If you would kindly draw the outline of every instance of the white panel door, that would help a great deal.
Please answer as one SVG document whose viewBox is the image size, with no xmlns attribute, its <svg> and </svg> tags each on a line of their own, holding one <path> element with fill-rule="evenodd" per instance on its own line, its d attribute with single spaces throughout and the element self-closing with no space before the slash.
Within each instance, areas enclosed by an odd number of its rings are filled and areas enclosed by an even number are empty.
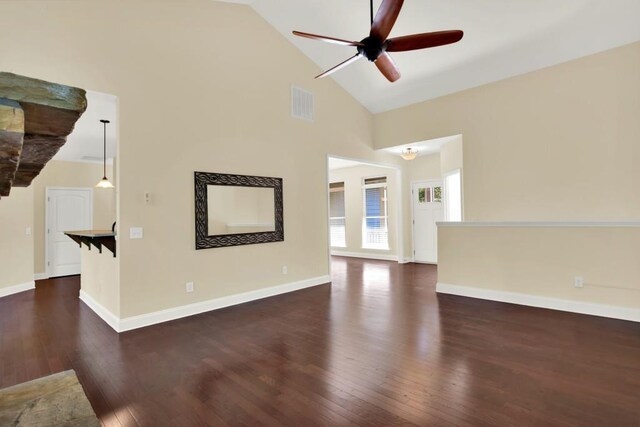
<svg viewBox="0 0 640 427">
<path fill-rule="evenodd" d="M 418 262 L 433 263 L 437 263 L 437 231 L 436 222 L 443 221 L 444 215 L 444 210 L 442 200 L 443 194 L 442 181 L 438 180 L 412 182 L 412 188 L 413 232 L 414 254 L 414 261 Z"/>
<path fill-rule="evenodd" d="M 49 276 L 53 277 L 80 274 L 80 261 L 81 255 L 79 245 L 63 233 L 69 231 L 90 230 L 92 226 L 92 188 L 81 189 L 47 189 L 47 199 L 46 203 L 47 215 L 47 239 L 47 271 Z"/>
</svg>

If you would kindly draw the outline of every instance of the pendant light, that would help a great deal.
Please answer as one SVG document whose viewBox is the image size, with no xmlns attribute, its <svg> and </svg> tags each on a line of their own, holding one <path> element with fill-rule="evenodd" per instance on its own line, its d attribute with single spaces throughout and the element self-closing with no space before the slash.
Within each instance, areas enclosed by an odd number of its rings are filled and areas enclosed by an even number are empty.
<svg viewBox="0 0 640 427">
<path fill-rule="evenodd" d="M 107 189 L 110 188 L 114 188 L 113 184 L 109 181 L 106 175 L 106 125 L 111 121 L 103 119 L 99 122 L 103 123 L 104 129 L 104 142 L 103 149 L 104 147 L 103 164 L 103 177 L 96 186 L 96 188 L 103 188 Z"/>
<path fill-rule="evenodd" d="M 414 148 L 409 147 L 402 150 L 401 157 L 406 160 L 411 160 L 415 159 L 418 153 L 418 150 Z"/>
</svg>

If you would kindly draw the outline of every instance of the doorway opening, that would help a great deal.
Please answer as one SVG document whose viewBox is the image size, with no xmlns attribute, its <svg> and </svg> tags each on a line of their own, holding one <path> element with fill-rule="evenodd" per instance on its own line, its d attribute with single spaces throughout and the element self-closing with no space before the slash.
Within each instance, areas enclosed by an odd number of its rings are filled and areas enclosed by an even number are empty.
<svg viewBox="0 0 640 427">
<path fill-rule="evenodd" d="M 35 204 L 34 219 L 34 275 L 36 280 L 62 276 L 80 274 L 80 247 L 63 233 L 69 231 L 101 230 L 110 231 L 116 219 L 117 211 L 117 192 L 118 187 L 116 158 L 117 154 L 118 98 L 109 94 L 87 91 L 87 109 L 77 122 L 72 133 L 67 137 L 67 141 L 34 181 Z M 96 184 L 106 175 L 116 188 L 96 188 Z M 106 130 L 106 144 L 104 124 L 100 120 L 109 120 Z"/>
<path fill-rule="evenodd" d="M 328 227 L 329 255 L 383 260 L 396 261 L 403 261 L 402 192 L 402 175 L 399 167 L 362 160 L 350 159 L 334 156 L 327 156 L 328 178 L 327 186 L 328 208 Z"/>
<path fill-rule="evenodd" d="M 410 255 L 406 261 L 437 264 L 437 223 L 443 221 L 463 221 L 463 190 L 462 186 L 463 160 L 463 136 L 458 134 L 385 148 L 380 151 L 403 157 L 402 170 L 405 178 L 404 191 L 404 202 L 407 215 L 405 219 L 407 234 L 407 242 L 412 244 L 405 250 Z M 404 156 L 409 148 L 414 155 L 408 158 Z"/>
</svg>

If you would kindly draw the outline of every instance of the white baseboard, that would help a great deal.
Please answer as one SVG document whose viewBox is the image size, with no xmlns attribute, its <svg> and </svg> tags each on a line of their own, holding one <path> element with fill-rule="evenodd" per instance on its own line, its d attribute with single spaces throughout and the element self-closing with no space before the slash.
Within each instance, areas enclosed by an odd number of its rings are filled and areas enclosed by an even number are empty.
<svg viewBox="0 0 640 427">
<path fill-rule="evenodd" d="M 80 290 L 80 299 L 117 332 L 123 332 L 194 315 L 227 307 L 261 299 L 328 283 L 331 281 L 330 276 L 326 275 L 276 286 L 200 302 L 168 309 L 120 319 L 84 292 Z"/>
<path fill-rule="evenodd" d="M 46 273 L 35 273 L 34 276 L 34 280 L 42 280 L 49 279 L 49 275 Z"/>
<path fill-rule="evenodd" d="M 109 310 L 100 304 L 91 296 L 81 289 L 80 291 L 79 298 L 82 301 L 101 318 L 112 328 L 117 332 L 120 332 L 120 318 L 113 313 Z"/>
<path fill-rule="evenodd" d="M 35 281 L 30 281 L 32 282 L 27 282 L 22 284 L 6 287 L 0 288 L 0 297 L 3 297 L 30 290 L 35 288 Z"/>
<path fill-rule="evenodd" d="M 419 264 L 430 265 L 437 266 L 438 264 L 437 262 L 425 261 L 419 261 L 415 260 L 412 262 Z"/>
<path fill-rule="evenodd" d="M 604 317 L 631 321 L 640 322 L 640 308 L 632 308 L 607 305 L 555 298 L 519 293 L 486 289 L 473 287 L 455 285 L 438 282 L 436 286 L 436 292 L 441 293 L 481 299 L 515 304 L 556 310 Z"/>
<path fill-rule="evenodd" d="M 398 257 L 395 255 L 380 253 L 381 254 L 370 253 L 348 252 L 341 251 L 331 250 L 331 255 L 334 256 L 350 257 L 359 258 L 379 260 L 394 261 L 398 261 Z"/>
</svg>

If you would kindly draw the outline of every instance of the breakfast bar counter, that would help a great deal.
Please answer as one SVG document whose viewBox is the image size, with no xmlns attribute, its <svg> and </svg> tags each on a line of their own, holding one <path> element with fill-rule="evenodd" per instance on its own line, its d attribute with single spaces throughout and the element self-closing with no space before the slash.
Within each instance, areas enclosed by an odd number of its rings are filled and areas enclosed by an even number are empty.
<svg viewBox="0 0 640 427">
<path fill-rule="evenodd" d="M 112 254 L 116 258 L 116 233 L 109 230 L 84 230 L 80 231 L 69 231 L 64 233 L 82 247 L 83 242 L 90 251 L 92 244 L 101 254 L 103 247 L 107 248 Z"/>
</svg>

